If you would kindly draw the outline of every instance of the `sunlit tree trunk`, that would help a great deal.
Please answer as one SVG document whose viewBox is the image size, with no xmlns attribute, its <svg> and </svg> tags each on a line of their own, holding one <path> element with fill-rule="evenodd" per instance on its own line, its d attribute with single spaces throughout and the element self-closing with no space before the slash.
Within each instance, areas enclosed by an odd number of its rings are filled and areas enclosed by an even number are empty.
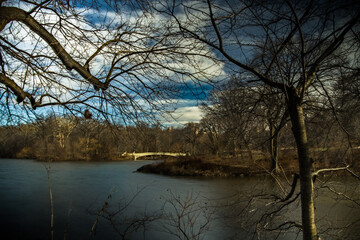
<svg viewBox="0 0 360 240">
<path fill-rule="evenodd" d="M 309 154 L 309 148 L 307 140 L 306 128 L 305 123 L 303 109 L 301 105 L 301 101 L 297 97 L 296 93 L 290 93 L 289 96 L 288 105 L 290 116 L 292 123 L 292 129 L 295 140 L 297 145 L 297 149 L 300 175 L 301 193 L 301 210 L 302 214 L 303 236 L 303 240 L 318 240 L 316 225 L 315 223 L 314 202 L 313 184 L 312 177 L 312 161 Z"/>
</svg>

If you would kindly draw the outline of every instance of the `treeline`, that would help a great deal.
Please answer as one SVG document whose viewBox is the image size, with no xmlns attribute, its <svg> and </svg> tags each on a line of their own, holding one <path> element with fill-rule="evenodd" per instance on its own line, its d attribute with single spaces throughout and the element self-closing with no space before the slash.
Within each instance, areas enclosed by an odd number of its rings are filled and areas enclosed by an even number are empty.
<svg viewBox="0 0 360 240">
<path fill-rule="evenodd" d="M 280 124 L 285 110 L 278 110 L 271 112 L 264 112 L 260 106 L 250 102 L 249 94 L 254 96 L 254 92 L 245 92 L 236 86 L 236 90 L 221 91 L 213 92 L 209 100 L 218 102 L 203 107 L 205 115 L 199 123 L 191 123 L 178 127 L 166 127 L 144 123 L 139 123 L 135 126 L 126 126 L 115 125 L 108 122 L 71 116 L 59 116 L 51 115 L 31 123 L 12 126 L 0 126 L 0 158 L 25 158 L 42 160 L 63 161 L 79 160 L 92 161 L 107 161 L 124 159 L 124 153 L 141 152 L 177 152 L 188 153 L 194 156 L 205 155 L 209 158 L 232 159 L 246 165 L 260 161 L 264 162 L 273 170 L 272 160 L 276 161 L 275 167 L 278 167 L 278 162 L 284 166 L 290 161 L 296 162 L 295 145 L 291 131 L 291 123 L 287 120 Z M 324 109 L 321 114 L 307 115 L 309 138 L 313 156 L 317 164 L 323 167 L 342 164 L 344 160 L 356 165 L 358 161 L 354 159 L 354 152 L 359 144 L 359 133 L 358 118 L 343 116 L 345 125 L 340 126 L 334 116 Z M 351 137 L 344 131 L 343 127 L 352 128 Z M 236 100 L 236 106 L 231 106 L 229 99 Z M 274 133 L 278 128 L 278 132 L 274 139 Z"/>
<path fill-rule="evenodd" d="M 194 155 L 208 152 L 208 144 L 205 134 L 201 132 L 199 124 L 194 123 L 190 123 L 182 127 L 174 127 L 165 128 L 158 125 L 151 125 L 144 123 L 140 123 L 135 126 L 131 126 L 125 127 L 98 120 L 66 116 L 61 117 L 52 115 L 28 124 L 24 124 L 13 126 L 4 126 L 0 127 L 0 157 L 5 158 L 27 158 L 43 160 L 51 160 L 55 161 L 62 160 L 95 160 L 99 161 L 110 160 L 119 160 L 123 158 L 124 153 L 141 152 L 177 152 L 188 153 Z"/>
<path fill-rule="evenodd" d="M 61 116 L 50 115 L 36 120 L 32 123 L 0 127 L 0 158 L 27 158 L 43 160 L 70 160 L 103 161 L 124 159 L 125 153 L 140 152 L 169 152 L 188 153 L 193 156 L 205 155 L 209 158 L 216 158 L 221 160 L 232 159 L 247 165 L 261 161 L 271 170 L 279 170 L 279 163 L 283 165 L 291 160 L 295 165 L 296 151 L 296 146 L 292 132 L 292 126 L 282 94 L 263 85 L 244 86 L 235 77 L 211 92 L 206 105 L 202 106 L 204 116 L 199 123 L 191 123 L 178 127 L 166 127 L 159 125 L 140 122 L 131 126 L 118 125 L 89 117 Z M 344 165 L 355 165 L 360 163 L 357 158 L 360 144 L 360 118 L 359 97 L 357 93 L 358 85 L 349 84 L 351 78 L 334 86 L 331 99 L 318 93 L 306 95 L 305 118 L 311 154 L 316 166 L 326 167 Z"/>
<path fill-rule="evenodd" d="M 210 93 L 207 103 L 203 108 L 205 114 L 201 122 L 201 127 L 206 132 L 212 154 L 227 152 L 234 156 L 243 151 L 248 152 L 248 159 L 252 162 L 262 159 L 268 160 L 270 170 L 279 170 L 279 162 L 293 160 L 290 158 L 296 158 L 296 146 L 289 111 L 285 101 L 286 96 L 279 91 L 260 84 L 247 85 L 236 76 Z M 360 142 L 360 114 L 358 89 L 360 84 L 354 82 L 356 78 L 352 76 L 338 81 L 326 83 L 331 86 L 331 91 L 327 92 L 314 91 L 305 95 L 304 113 L 309 150 L 314 162 L 314 167 L 329 167 L 359 164 L 358 157 Z"/>
</svg>

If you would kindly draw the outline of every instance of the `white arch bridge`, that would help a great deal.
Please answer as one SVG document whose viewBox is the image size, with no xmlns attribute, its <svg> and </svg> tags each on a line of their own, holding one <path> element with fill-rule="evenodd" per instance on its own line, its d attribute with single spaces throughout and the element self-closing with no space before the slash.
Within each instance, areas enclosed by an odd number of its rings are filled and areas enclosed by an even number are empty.
<svg viewBox="0 0 360 240">
<path fill-rule="evenodd" d="M 138 153 L 132 152 L 134 153 L 124 153 L 127 155 L 132 157 L 135 161 L 140 157 L 151 156 L 170 156 L 174 157 L 185 156 L 188 154 L 184 153 L 179 153 L 161 152 L 148 152 Z"/>
</svg>

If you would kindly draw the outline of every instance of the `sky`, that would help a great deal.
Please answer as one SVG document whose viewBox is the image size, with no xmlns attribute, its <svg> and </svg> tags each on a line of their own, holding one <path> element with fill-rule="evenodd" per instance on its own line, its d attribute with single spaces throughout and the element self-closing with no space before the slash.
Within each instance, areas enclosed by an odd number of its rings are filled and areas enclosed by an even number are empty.
<svg viewBox="0 0 360 240">
<path fill-rule="evenodd" d="M 171 116 L 161 117 L 159 114 L 159 117 L 165 125 L 180 125 L 189 122 L 199 122 L 203 115 L 203 114 L 199 106 L 206 99 L 209 92 L 213 88 L 207 84 L 198 85 L 193 82 L 185 80 L 187 86 L 179 86 L 179 93 L 172 99 L 168 99 L 171 104 L 170 108 L 177 106 Z M 94 23 L 100 19 L 108 18 L 109 19 L 114 19 L 113 24 L 118 24 L 118 20 L 106 6 L 102 6 L 103 9 L 96 11 L 93 9 L 86 9 L 88 19 Z M 31 51 L 34 46 L 34 40 L 29 38 L 28 32 L 22 31 L 24 32 L 19 32 L 17 37 L 23 41 L 16 46 Z M 92 73 L 97 73 L 105 69 L 101 66 L 107 61 L 101 58 L 94 61 L 91 69 Z M 76 46 L 76 42 L 68 39 L 61 39 L 65 37 L 61 36 L 58 39 L 68 52 L 72 46 Z M 54 14 L 46 16 L 46 18 L 41 18 L 40 13 L 35 16 L 38 20 L 43 21 L 56 22 L 57 20 Z M 121 16 L 122 20 L 126 20 L 128 22 L 135 21 L 135 14 L 126 15 L 129 11 L 125 11 Z M 5 4 L 13 4 L 18 7 L 22 8 L 26 10 L 31 9 L 31 7 L 16 3 L 16 1 L 12 2 L 9 1 Z M 49 108 L 39 108 L 35 111 L 39 114 L 45 114 L 49 112 Z M 49 86 L 50 91 L 56 94 L 62 91 L 53 86 Z M 199 65 L 204 68 L 207 68 L 208 61 L 198 61 Z M 209 71 L 222 71 L 222 66 L 217 66 L 213 68 L 209 68 Z M 61 84 L 68 84 L 72 87 L 76 87 L 76 83 L 67 82 L 64 80 Z M 82 54 L 84 53 L 80 48 L 73 51 L 75 54 Z M 41 81 L 35 77 L 34 77 L 32 81 Z M 81 10 L 84 6 L 78 6 L 77 9 Z M 36 46 L 40 49 L 45 46 L 40 45 Z M 190 67 L 185 65 L 178 67 L 188 68 Z M 52 71 L 57 71 L 56 67 Z M 89 27 L 84 25 L 85 29 Z"/>
<path fill-rule="evenodd" d="M 206 102 L 208 96 L 213 87 L 211 84 L 202 84 L 201 86 L 193 84 L 194 83 L 190 83 L 186 86 L 181 88 L 182 94 L 177 99 L 173 99 L 177 107 L 175 111 L 169 116 L 165 116 L 163 120 L 164 125 L 172 126 L 176 126 L 185 124 L 189 122 L 194 122 L 196 123 L 200 121 L 205 114 L 200 107 L 202 103 Z"/>
</svg>

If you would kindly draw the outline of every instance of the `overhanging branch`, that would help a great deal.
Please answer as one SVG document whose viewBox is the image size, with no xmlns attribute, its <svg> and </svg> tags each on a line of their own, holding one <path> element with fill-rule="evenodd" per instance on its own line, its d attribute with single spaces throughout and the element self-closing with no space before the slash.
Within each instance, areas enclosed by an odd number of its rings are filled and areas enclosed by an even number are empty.
<svg viewBox="0 0 360 240">
<path fill-rule="evenodd" d="M 0 31 L 2 31 L 7 24 L 12 21 L 16 21 L 20 22 L 24 24 L 32 31 L 42 38 L 48 45 L 62 62 L 69 71 L 73 69 L 79 73 L 83 78 L 93 85 L 96 90 L 102 89 L 104 90 L 109 86 L 101 82 L 95 77 L 83 66 L 72 58 L 69 53 L 65 50 L 55 37 L 50 33 L 37 21 L 29 14 L 23 10 L 18 8 L 12 7 L 0 7 Z"/>
<path fill-rule="evenodd" d="M 35 108 L 36 102 L 35 104 L 35 100 L 32 95 L 26 92 L 13 81 L 13 80 L 1 73 L 0 74 L 0 82 L 12 90 L 13 92 L 17 97 L 17 102 L 20 103 L 26 98 L 28 98 L 30 101 L 33 108 Z"/>
</svg>

